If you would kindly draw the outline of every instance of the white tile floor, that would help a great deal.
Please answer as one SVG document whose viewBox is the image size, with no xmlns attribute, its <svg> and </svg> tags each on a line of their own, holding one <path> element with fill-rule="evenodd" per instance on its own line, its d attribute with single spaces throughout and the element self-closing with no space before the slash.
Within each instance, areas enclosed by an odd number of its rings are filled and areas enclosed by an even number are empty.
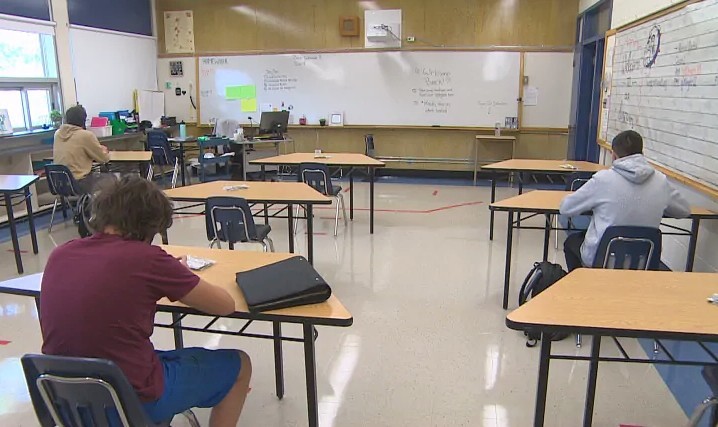
<svg viewBox="0 0 718 427">
<path fill-rule="evenodd" d="M 376 234 L 368 234 L 368 184 L 358 183 L 355 202 L 359 209 L 347 228 L 340 226 L 339 237 L 333 237 L 333 210 L 318 209 L 315 242 L 315 266 L 355 317 L 350 328 L 319 328 L 317 351 L 319 406 L 322 426 L 528 426 L 532 423 L 539 348 L 526 349 L 524 336 L 503 326 L 506 312 L 500 308 L 505 244 L 505 214 L 497 214 L 495 241 L 488 241 L 488 188 L 423 185 L 377 184 Z M 267 341 L 192 333 L 185 334 L 185 345 L 243 348 L 253 357 L 254 373 L 251 392 L 239 425 L 250 426 L 303 426 L 307 424 L 302 345 L 285 343 L 286 396 L 281 402 L 274 395 L 272 344 Z M 647 426 L 681 426 L 687 419 L 654 369 L 647 365 L 604 364 L 600 365 L 594 426 L 616 426 L 622 423 Z M 35 306 L 31 299 L 0 295 L 0 340 L 10 342 L 0 346 L 0 426 L 36 426 L 19 362 L 20 355 L 39 351 L 41 341 Z M 587 368 L 585 363 L 556 362 L 552 364 L 546 426 L 580 426 Z M 511 307 L 515 307 L 517 287 L 533 262 L 541 258 L 542 232 L 527 230 L 516 233 L 515 242 Z M 27 273 L 40 272 L 53 246 L 76 236 L 73 226 L 59 225 L 50 237 L 45 229 L 39 233 L 40 255 L 24 254 Z M 204 220 L 199 216 L 178 219 L 168 234 L 172 244 L 205 245 Z M 0 281 L 16 276 L 9 243 L 1 244 Z M 286 220 L 272 220 L 272 234 L 278 251 L 287 251 Z M 158 348 L 172 348 L 171 332 L 157 330 L 152 338 Z M 570 338 L 555 345 L 567 353 L 579 351 Z M 305 253 L 304 224 L 300 224 L 297 247 Z M 209 411 L 197 410 L 201 422 L 206 425 Z M 515 190 L 499 188 L 499 197 L 511 196 Z M 551 258 L 563 261 L 551 242 Z M 628 342 L 633 353 L 641 354 L 640 345 Z M 617 352 L 611 345 L 604 345 L 604 354 Z M 29 248 L 29 238 L 23 238 L 22 247 Z M 237 326 L 232 320 L 223 322 L 229 328 Z M 284 327 L 287 332 L 301 333 L 296 328 Z"/>
</svg>

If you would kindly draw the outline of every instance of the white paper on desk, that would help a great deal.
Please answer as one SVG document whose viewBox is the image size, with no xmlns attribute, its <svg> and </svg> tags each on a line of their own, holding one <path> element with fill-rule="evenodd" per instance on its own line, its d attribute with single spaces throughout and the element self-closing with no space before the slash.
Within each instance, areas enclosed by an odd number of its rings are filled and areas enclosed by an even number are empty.
<svg viewBox="0 0 718 427">
<path fill-rule="evenodd" d="M 537 87 L 533 86 L 524 86 L 523 102 L 524 106 L 538 106 L 538 99 L 539 91 Z"/>
</svg>

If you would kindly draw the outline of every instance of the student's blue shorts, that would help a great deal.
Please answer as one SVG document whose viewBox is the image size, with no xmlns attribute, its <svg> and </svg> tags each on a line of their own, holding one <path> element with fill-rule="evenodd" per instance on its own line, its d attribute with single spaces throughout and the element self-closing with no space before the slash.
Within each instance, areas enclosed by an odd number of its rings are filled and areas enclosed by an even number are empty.
<svg viewBox="0 0 718 427">
<path fill-rule="evenodd" d="M 166 422 L 174 416 L 194 407 L 207 408 L 213 407 L 220 403 L 230 390 L 236 381 L 241 367 L 239 352 L 235 350 L 210 350 L 202 348 L 187 348 L 171 351 L 156 351 L 164 370 L 164 391 L 161 397 L 156 401 L 143 404 L 145 410 L 150 419 L 156 423 Z"/>
</svg>

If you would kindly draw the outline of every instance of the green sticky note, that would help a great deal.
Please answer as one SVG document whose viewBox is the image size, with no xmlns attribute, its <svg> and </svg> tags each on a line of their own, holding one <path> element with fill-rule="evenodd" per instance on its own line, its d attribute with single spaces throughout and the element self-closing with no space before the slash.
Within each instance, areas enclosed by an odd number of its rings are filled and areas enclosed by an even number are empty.
<svg viewBox="0 0 718 427">
<path fill-rule="evenodd" d="M 241 96 L 240 94 L 241 99 L 247 99 L 256 98 L 256 86 L 254 85 L 242 85 L 244 86 L 240 86 Z"/>
<path fill-rule="evenodd" d="M 251 98 L 247 99 L 241 99 L 241 111 L 244 112 L 256 112 L 257 110 L 257 99 L 255 98 Z"/>
<path fill-rule="evenodd" d="M 225 98 L 229 100 L 243 99 L 242 98 L 242 86 L 227 86 L 225 90 L 226 91 Z"/>
</svg>

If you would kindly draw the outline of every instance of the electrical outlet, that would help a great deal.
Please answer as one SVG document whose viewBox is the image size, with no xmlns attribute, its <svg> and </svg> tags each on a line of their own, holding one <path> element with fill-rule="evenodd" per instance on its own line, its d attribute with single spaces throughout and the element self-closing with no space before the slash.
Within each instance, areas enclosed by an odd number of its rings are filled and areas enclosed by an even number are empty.
<svg viewBox="0 0 718 427">
<path fill-rule="evenodd" d="M 406 39 L 407 42 L 415 42 L 415 37 L 413 36 L 408 36 Z"/>
</svg>

